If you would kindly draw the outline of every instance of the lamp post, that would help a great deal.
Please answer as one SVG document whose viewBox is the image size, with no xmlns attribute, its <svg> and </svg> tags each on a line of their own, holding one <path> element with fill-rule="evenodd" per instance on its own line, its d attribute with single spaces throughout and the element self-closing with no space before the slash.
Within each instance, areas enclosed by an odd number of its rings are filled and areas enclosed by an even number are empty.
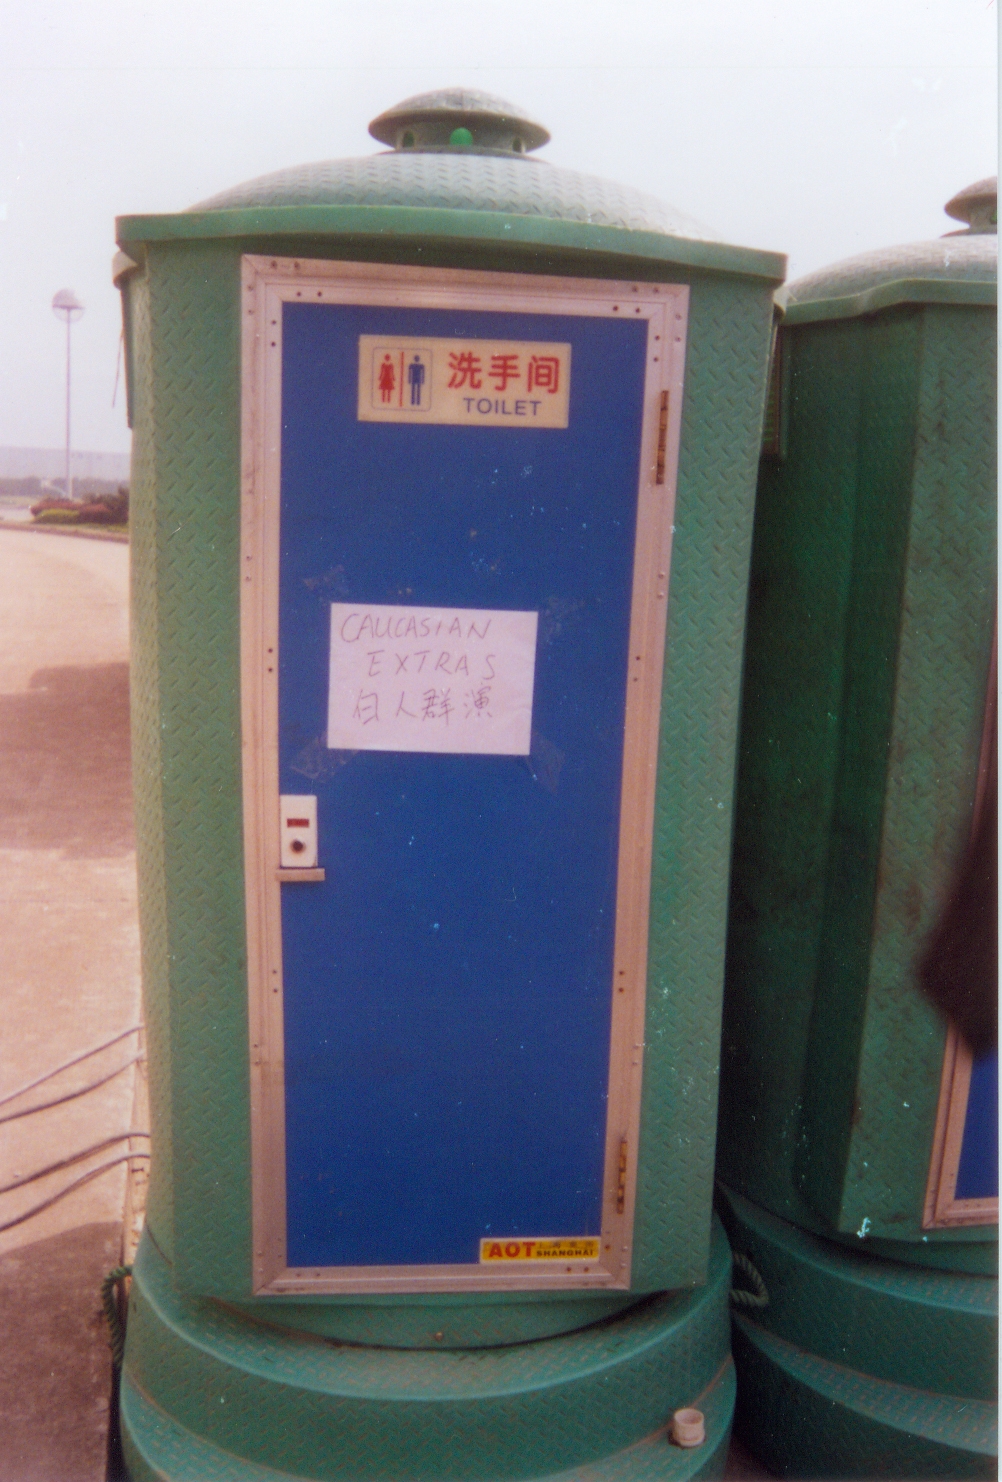
<svg viewBox="0 0 1002 1482">
<path fill-rule="evenodd" d="M 62 318 L 66 325 L 66 407 L 65 430 L 65 494 L 68 499 L 72 499 L 71 446 L 71 339 L 70 335 L 71 325 L 83 315 L 84 307 L 71 289 L 62 289 L 55 294 L 52 303 L 52 308 L 57 318 Z"/>
</svg>

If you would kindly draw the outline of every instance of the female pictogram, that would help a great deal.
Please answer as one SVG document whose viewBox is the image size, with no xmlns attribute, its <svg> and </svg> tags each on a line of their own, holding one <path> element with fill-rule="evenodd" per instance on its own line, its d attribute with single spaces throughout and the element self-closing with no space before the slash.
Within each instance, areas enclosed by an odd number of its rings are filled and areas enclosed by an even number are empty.
<svg viewBox="0 0 1002 1482">
<path fill-rule="evenodd" d="M 377 383 L 383 403 L 390 403 L 396 384 L 396 374 L 391 357 L 387 352 L 379 369 Z"/>
</svg>

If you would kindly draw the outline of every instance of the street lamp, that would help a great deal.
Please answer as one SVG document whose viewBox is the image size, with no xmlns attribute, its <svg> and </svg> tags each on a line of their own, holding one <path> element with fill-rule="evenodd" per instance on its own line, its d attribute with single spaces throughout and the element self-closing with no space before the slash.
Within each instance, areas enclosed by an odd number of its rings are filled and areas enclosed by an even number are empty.
<svg viewBox="0 0 1002 1482">
<path fill-rule="evenodd" d="M 52 308 L 57 318 L 62 318 L 66 325 L 66 422 L 65 445 L 65 494 L 68 499 L 72 499 L 71 448 L 71 362 L 70 335 L 71 325 L 83 315 L 84 307 L 71 289 L 62 289 L 55 294 L 52 303 Z"/>
</svg>

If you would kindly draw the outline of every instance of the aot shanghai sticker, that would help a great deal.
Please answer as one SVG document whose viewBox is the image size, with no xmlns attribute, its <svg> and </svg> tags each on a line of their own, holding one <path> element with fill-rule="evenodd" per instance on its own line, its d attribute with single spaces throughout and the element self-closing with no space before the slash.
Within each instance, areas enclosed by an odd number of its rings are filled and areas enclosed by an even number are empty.
<svg viewBox="0 0 1002 1482">
<path fill-rule="evenodd" d="M 601 1240 L 597 1237 L 565 1237 L 563 1238 L 511 1239 L 500 1240 L 482 1239 L 480 1243 L 480 1263 L 498 1262 L 559 1260 L 564 1261 L 598 1260 Z"/>
</svg>

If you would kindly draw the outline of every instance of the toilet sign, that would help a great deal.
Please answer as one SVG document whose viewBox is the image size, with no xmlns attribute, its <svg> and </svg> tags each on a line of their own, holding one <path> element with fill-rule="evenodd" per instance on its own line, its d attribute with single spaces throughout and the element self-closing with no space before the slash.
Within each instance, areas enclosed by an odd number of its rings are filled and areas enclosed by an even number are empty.
<svg viewBox="0 0 1002 1482">
<path fill-rule="evenodd" d="M 687 300 L 682 287 L 247 256 L 245 260 L 241 669 L 250 1048 L 254 1290 L 258 1294 L 630 1289 L 643 1055 L 652 836 Z"/>
<path fill-rule="evenodd" d="M 567 427 L 571 380 L 571 344 L 530 341 L 395 338 L 391 341 L 377 336 L 359 335 L 358 419 L 362 420 L 440 423 L 457 425 Z"/>
</svg>

